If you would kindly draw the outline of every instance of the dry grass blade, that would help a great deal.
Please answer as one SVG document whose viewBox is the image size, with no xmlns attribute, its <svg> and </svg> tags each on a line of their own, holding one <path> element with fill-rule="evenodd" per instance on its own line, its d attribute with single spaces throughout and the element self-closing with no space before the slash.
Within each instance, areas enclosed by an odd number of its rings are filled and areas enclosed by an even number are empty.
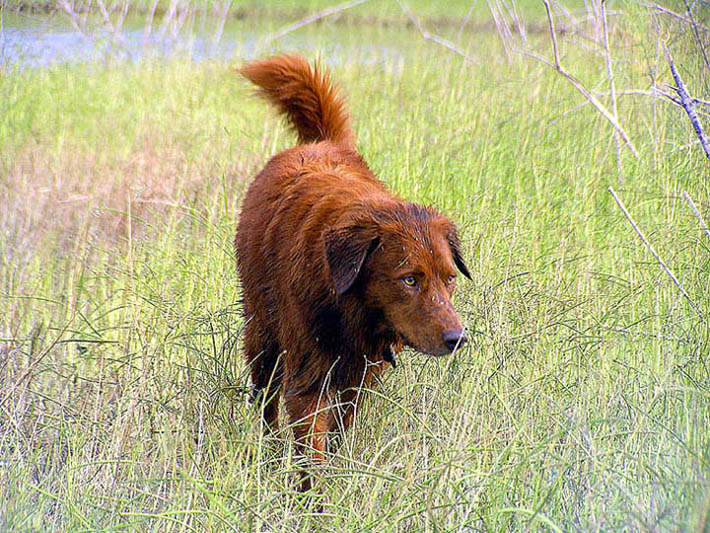
<svg viewBox="0 0 710 533">
<path fill-rule="evenodd" d="M 22 375 L 14 381 L 14 386 L 0 401 L 0 409 L 4 407 L 7 401 L 13 397 L 23 382 L 31 376 L 39 364 L 60 342 L 62 338 L 73 322 L 75 318 L 73 314 L 64 324 L 50 344 L 40 355 L 35 358 Z"/>
<path fill-rule="evenodd" d="M 669 268 L 663 261 L 650 243 L 641 231 L 625 207 L 612 188 L 608 186 L 608 190 L 637 234 L 666 273 L 667 274 L 702 320 L 705 321 L 705 318 L 702 312 L 690 297 L 680 282 Z"/>
</svg>

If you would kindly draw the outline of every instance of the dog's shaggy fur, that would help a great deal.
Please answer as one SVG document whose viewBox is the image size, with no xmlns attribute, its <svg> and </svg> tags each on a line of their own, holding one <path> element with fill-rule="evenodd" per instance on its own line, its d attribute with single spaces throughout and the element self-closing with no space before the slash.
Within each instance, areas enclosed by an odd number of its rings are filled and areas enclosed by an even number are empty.
<svg viewBox="0 0 710 533">
<path fill-rule="evenodd" d="M 273 157 L 255 178 L 244 199 L 235 240 L 237 263 L 242 283 L 246 324 L 244 350 L 256 390 L 264 391 L 261 401 L 265 423 L 276 428 L 279 396 L 283 396 L 285 407 L 300 447 L 311 447 L 315 458 L 322 460 L 328 432 L 336 428 L 336 403 L 340 406 L 344 426 L 349 425 L 359 385 L 370 385 L 373 379 L 394 363 L 394 355 L 404 344 L 436 357 L 448 353 L 467 340 L 450 299 L 456 283 L 456 268 L 470 278 L 460 252 L 455 226 L 435 209 L 403 201 L 391 194 L 373 174 L 357 151 L 349 114 L 343 100 L 327 75 L 298 56 L 282 56 L 246 64 L 239 72 L 259 87 L 259 92 L 285 115 L 297 134 L 300 144 Z M 311 487 L 307 476 L 301 488 Z"/>
</svg>

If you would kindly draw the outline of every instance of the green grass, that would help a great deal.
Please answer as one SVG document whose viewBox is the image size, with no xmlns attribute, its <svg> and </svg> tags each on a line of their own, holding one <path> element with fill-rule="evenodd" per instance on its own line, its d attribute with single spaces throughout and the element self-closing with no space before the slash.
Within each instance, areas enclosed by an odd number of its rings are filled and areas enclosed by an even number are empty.
<svg viewBox="0 0 710 533">
<path fill-rule="evenodd" d="M 247 393 L 249 383 L 240 352 L 242 320 L 231 244 L 244 188 L 270 156 L 295 142 L 272 112 L 250 95 L 226 62 L 65 65 L 3 72 L 0 85 L 0 529 L 16 531 L 239 531 L 698 530 L 710 528 L 710 378 L 708 367 L 710 296 L 710 241 L 681 194 L 686 191 L 710 222 L 709 170 L 682 110 L 643 96 L 620 96 L 619 117 L 640 153 L 638 161 L 622 146 L 619 173 L 611 126 L 588 104 L 556 120 L 583 100 L 564 78 L 530 58 L 507 61 L 496 32 L 465 34 L 458 43 L 482 63 L 475 65 L 424 39 L 414 29 L 336 25 L 305 27 L 299 35 L 305 54 L 329 58 L 352 107 L 361 152 L 382 180 L 404 198 L 437 205 L 459 224 L 473 281 L 460 283 L 455 303 L 475 340 L 454 356 L 438 360 L 407 351 L 377 389 L 364 392 L 359 414 L 321 474 L 323 514 L 317 514 L 295 491 L 299 463 L 289 433 L 285 442 L 265 439 Z M 656 63 L 654 31 L 645 14 L 628 4 L 611 37 L 618 88 L 647 88 Z M 585 47 L 562 41 L 563 63 L 590 88 L 605 91 L 607 86 L 604 58 Z M 669 27 L 674 55 L 690 88 L 702 97 L 704 66 L 692 39 Z M 642 244 L 606 189 L 611 185 L 706 318 L 699 317 Z M 550 57 L 547 35 L 534 34 L 528 46 Z M 659 80 L 671 82 L 664 62 L 659 62 Z"/>
</svg>

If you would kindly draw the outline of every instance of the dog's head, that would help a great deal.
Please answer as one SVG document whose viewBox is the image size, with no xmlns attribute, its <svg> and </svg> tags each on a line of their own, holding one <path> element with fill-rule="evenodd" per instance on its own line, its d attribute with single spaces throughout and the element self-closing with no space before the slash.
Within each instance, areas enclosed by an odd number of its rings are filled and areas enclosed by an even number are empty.
<svg viewBox="0 0 710 533">
<path fill-rule="evenodd" d="M 419 351 L 436 356 L 448 354 L 467 341 L 462 325 L 451 303 L 451 297 L 456 286 L 457 270 L 470 279 L 470 274 L 462 258 L 455 226 L 445 217 L 433 209 L 409 203 L 393 201 L 383 205 L 361 209 L 345 217 L 335 226 L 324 233 L 325 252 L 335 292 L 340 296 L 353 292 L 363 300 L 362 304 L 380 310 L 386 322 L 377 326 L 387 328 L 405 343 Z"/>
</svg>

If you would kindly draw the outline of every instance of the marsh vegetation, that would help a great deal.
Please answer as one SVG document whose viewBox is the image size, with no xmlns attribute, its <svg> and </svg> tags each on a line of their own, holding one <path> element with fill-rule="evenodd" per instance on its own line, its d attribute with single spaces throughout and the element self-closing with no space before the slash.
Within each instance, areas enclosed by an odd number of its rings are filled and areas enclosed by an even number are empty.
<svg viewBox="0 0 710 533">
<path fill-rule="evenodd" d="M 313 22 L 306 20 L 333 5 L 325 0 L 282 3 L 277 10 L 252 4 L 133 3 L 106 13 L 114 34 L 101 13 L 68 13 L 63 3 L 32 11 L 4 2 L 2 31 L 74 32 L 102 51 L 79 61 L 28 61 L 5 50 L 0 85 L 0 530 L 252 531 L 587 530 L 699 530 L 710 527 L 710 329 L 710 232 L 710 167 L 685 110 L 661 93 L 675 97 L 664 43 L 693 97 L 710 101 L 707 1 L 694 2 L 694 29 L 681 0 L 653 4 L 688 20 L 630 0 L 609 3 L 607 48 L 598 1 L 552 2 L 561 65 L 612 115 L 612 122 L 565 77 L 540 59 L 555 63 L 545 5 L 538 1 L 454 2 L 447 9 L 428 2 L 365 2 Z M 249 397 L 248 373 L 239 354 L 243 324 L 232 244 L 242 194 L 268 157 L 294 144 L 294 138 L 233 72 L 242 59 L 290 50 L 330 63 L 351 104 L 359 149 L 378 176 L 401 197 L 440 207 L 458 224 L 473 282 L 460 282 L 455 303 L 473 341 L 452 357 L 437 360 L 407 351 L 378 388 L 365 391 L 355 426 L 345 434 L 321 474 L 320 515 L 295 490 L 299 459 L 292 446 L 265 437 Z M 215 42 L 217 53 L 127 53 L 128 31 L 145 32 L 153 4 L 152 36 L 165 23 L 164 43 Z M 679 284 L 674 283 L 639 237 L 610 192 L 610 187 Z M 709 125 L 707 105 L 697 101 L 698 120 Z"/>
</svg>

